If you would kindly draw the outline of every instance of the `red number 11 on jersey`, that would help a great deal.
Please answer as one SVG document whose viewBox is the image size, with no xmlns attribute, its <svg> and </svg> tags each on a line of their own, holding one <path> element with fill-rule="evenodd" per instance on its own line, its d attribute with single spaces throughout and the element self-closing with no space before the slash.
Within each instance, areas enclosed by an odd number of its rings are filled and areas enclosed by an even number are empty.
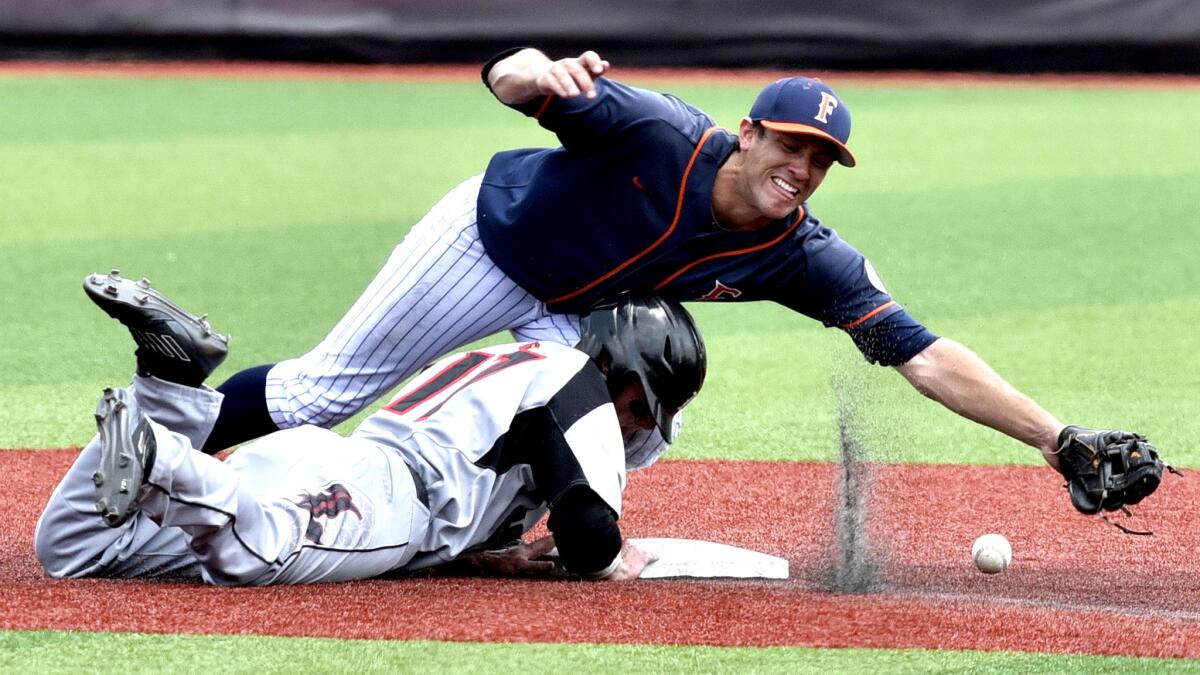
<svg viewBox="0 0 1200 675">
<path fill-rule="evenodd" d="M 466 353 L 451 362 L 436 373 L 415 385 L 384 409 L 403 415 L 418 407 L 423 403 L 458 385 L 454 391 L 445 397 L 442 402 L 422 415 L 418 420 L 424 420 L 437 411 L 445 401 L 459 391 L 484 378 L 507 368 L 527 362 L 546 358 L 535 350 L 540 344 L 533 342 L 521 345 L 517 351 L 497 355 L 488 352 L 476 351 Z M 490 361 L 486 368 L 479 369 Z"/>
</svg>

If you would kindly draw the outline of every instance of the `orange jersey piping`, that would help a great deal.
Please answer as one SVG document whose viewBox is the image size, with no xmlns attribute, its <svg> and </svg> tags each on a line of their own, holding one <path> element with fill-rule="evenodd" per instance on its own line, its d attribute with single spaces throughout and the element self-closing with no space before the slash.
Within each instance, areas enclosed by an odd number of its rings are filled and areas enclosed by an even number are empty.
<svg viewBox="0 0 1200 675">
<path fill-rule="evenodd" d="M 612 277 L 652 251 L 668 239 L 674 232 L 680 219 L 689 176 L 696 160 L 702 149 L 711 136 L 719 127 L 711 127 L 703 134 L 689 160 L 682 178 L 678 194 L 676 211 L 672 222 L 667 230 L 655 241 L 647 247 L 608 272 L 584 286 L 571 292 L 549 300 L 546 304 L 553 304 L 563 302 L 576 297 L 592 289 Z"/>
<path fill-rule="evenodd" d="M 856 328 L 864 323 L 874 316 L 897 303 L 893 300 L 892 300 L 874 309 L 851 323 L 840 325 L 839 327 L 847 330 Z"/>
<path fill-rule="evenodd" d="M 708 261 L 724 257 L 746 254 L 771 247 L 781 241 L 793 232 L 805 216 L 804 208 L 800 208 L 797 218 L 787 230 L 772 240 L 747 248 L 722 252 L 707 256 L 688 264 L 656 285 L 653 290 L 659 290 L 694 267 Z"/>
</svg>

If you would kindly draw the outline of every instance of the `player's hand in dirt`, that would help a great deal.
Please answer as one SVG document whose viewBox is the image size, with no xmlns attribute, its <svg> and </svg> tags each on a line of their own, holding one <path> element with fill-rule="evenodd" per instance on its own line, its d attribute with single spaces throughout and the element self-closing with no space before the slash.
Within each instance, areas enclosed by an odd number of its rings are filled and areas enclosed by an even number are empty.
<svg viewBox="0 0 1200 675">
<path fill-rule="evenodd" d="M 609 581 L 618 581 L 633 580 L 638 578 L 647 565 L 659 559 L 656 554 L 642 550 L 625 540 L 622 545 L 622 561 L 614 572 L 602 579 Z"/>
<path fill-rule="evenodd" d="M 542 559 L 555 545 L 553 537 L 549 535 L 528 543 L 523 542 L 504 549 L 481 551 L 465 555 L 459 558 L 472 567 L 474 572 L 482 576 L 511 577 L 526 577 L 549 576 L 555 571 L 555 563 L 551 560 Z"/>
</svg>

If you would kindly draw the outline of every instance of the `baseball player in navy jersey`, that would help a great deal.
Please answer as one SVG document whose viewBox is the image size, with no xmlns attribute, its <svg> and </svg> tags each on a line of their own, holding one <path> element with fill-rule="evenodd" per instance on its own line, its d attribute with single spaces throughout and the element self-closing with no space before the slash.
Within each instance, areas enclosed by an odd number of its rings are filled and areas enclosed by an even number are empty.
<svg viewBox="0 0 1200 675">
<path fill-rule="evenodd" d="M 357 302 L 319 345 L 304 356 L 239 372 L 218 388 L 226 397 L 206 449 L 213 452 L 275 429 L 308 424 L 331 426 L 363 408 L 432 359 L 470 341 L 506 329 L 520 339 L 571 344 L 578 338 L 578 315 L 594 303 L 624 292 L 655 293 L 680 301 L 773 301 L 846 333 L 869 361 L 894 368 L 919 391 L 963 416 L 1038 448 L 1053 467 L 1063 424 L 1030 398 L 1016 390 L 967 347 L 929 331 L 890 295 L 866 258 L 816 217 L 807 203 L 835 164 L 854 167 L 849 106 L 826 83 L 805 77 L 788 77 L 766 85 L 736 129 L 721 129 L 709 115 L 676 97 L 623 84 L 605 76 L 610 64 L 593 52 L 554 61 L 533 48 L 503 52 L 483 67 L 482 80 L 498 100 L 556 134 L 561 147 L 504 151 L 493 156 L 484 173 L 456 186 L 413 228 Z M 628 461 L 631 469 L 652 463 L 670 439 L 651 433 Z"/>
<path fill-rule="evenodd" d="M 221 406 L 221 394 L 201 382 L 226 356 L 226 339 L 142 282 L 135 283 L 114 273 L 84 280 L 90 298 L 129 328 L 138 344 L 136 376 L 128 389 L 106 389 L 96 411 L 99 433 L 84 449 L 53 494 L 34 533 L 36 555 L 50 575 L 129 577 L 186 576 L 221 585 L 285 584 L 348 580 L 437 566 L 466 558 L 490 571 L 539 572 L 555 566 L 533 558 L 556 545 L 565 571 L 610 581 L 636 578 L 652 558 L 624 541 L 617 525 L 626 478 L 626 437 L 653 428 L 668 431 L 677 412 L 701 389 L 706 367 L 704 344 L 689 314 L 673 300 L 625 298 L 599 306 L 581 319 L 578 349 L 551 342 L 502 345 L 446 357 L 410 382 L 389 405 L 366 419 L 348 438 L 310 424 L 274 433 L 238 450 L 225 462 L 196 450 L 209 432 Z M 548 510 L 550 537 L 515 547 L 507 554 L 479 554 L 531 528 Z"/>
</svg>

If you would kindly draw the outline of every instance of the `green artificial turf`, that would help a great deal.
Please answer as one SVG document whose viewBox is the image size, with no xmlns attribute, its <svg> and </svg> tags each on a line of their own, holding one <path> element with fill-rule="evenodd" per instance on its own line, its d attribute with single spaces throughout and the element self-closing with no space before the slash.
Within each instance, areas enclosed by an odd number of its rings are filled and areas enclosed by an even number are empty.
<svg viewBox="0 0 1200 675">
<path fill-rule="evenodd" d="M 431 673 L 568 672 L 629 674 L 634 673 L 862 673 L 1124 673 L 1195 672 L 1200 669 L 1194 662 L 1177 660 L 995 652 L 782 648 L 737 648 L 628 645 L 407 642 L 237 636 L 202 636 L 48 632 L 0 632 L 0 670 L 11 672 L 70 673 L 215 673 L 373 673 L 396 672 Z"/>
<path fill-rule="evenodd" d="M 89 416 L 101 386 L 128 382 L 132 346 L 123 329 L 92 307 L 78 288 L 84 274 L 118 265 L 129 276 L 145 275 L 188 308 L 210 313 L 214 326 L 233 335 L 232 354 L 214 383 L 244 367 L 292 356 L 314 346 L 357 296 L 410 225 L 456 182 L 482 170 L 491 153 L 510 146 L 553 144 L 550 134 L 497 103 L 477 84 L 0 76 L 0 254 L 8 281 L 0 327 L 0 448 L 80 445 L 94 432 Z M 936 332 L 967 343 L 1014 383 L 1067 422 L 1135 428 L 1149 435 L 1175 464 L 1200 465 L 1198 406 L 1200 375 L 1190 327 L 1199 324 L 1200 235 L 1193 201 L 1200 174 L 1192 125 L 1200 116 L 1200 90 L 892 87 L 838 86 L 854 114 L 858 168 L 835 167 L 811 203 L 812 211 L 870 257 L 897 299 Z M 907 461 L 1038 463 L 1036 451 L 968 423 L 922 398 L 889 369 L 867 366 L 841 334 L 773 305 L 693 305 L 712 352 L 709 385 L 691 410 L 675 458 L 830 459 L 836 451 L 834 381 L 848 381 L 866 445 L 877 457 Z M 758 86 L 691 86 L 663 87 L 706 107 L 725 127 L 735 125 Z"/>
</svg>

